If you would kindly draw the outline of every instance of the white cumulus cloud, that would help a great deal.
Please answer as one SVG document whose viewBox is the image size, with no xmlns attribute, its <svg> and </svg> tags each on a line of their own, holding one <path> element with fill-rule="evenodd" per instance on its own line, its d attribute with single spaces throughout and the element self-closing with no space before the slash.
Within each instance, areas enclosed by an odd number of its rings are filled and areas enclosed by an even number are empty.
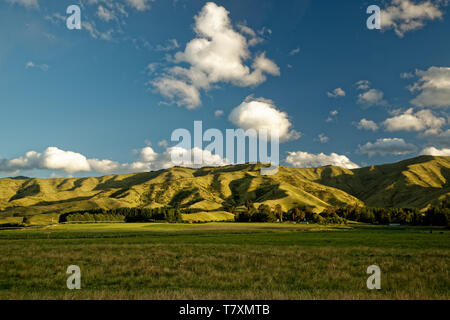
<svg viewBox="0 0 450 320">
<path fill-rule="evenodd" d="M 361 130 L 366 130 L 377 131 L 379 127 L 378 126 L 374 121 L 363 118 L 356 124 L 357 128 Z"/>
<path fill-rule="evenodd" d="M 252 97 L 249 97 L 232 111 L 229 116 L 229 120 L 234 124 L 245 130 L 250 129 L 260 130 L 263 129 L 267 130 L 269 133 L 277 131 L 281 142 L 298 139 L 301 134 L 291 128 L 292 124 L 289 119 L 287 113 L 278 110 L 274 104 L 273 101 L 261 98 L 257 99 Z"/>
<path fill-rule="evenodd" d="M 436 133 L 440 132 L 441 128 L 446 124 L 446 119 L 442 117 L 437 117 L 429 110 L 421 110 L 415 113 L 411 107 L 402 114 L 386 119 L 383 123 L 387 131 L 425 131 L 426 129 L 426 134 Z"/>
<path fill-rule="evenodd" d="M 411 92 L 416 92 L 420 93 L 410 102 L 417 107 L 450 107 L 450 67 L 437 67 L 433 66 L 426 70 L 416 70 L 416 75 L 420 79 L 410 87 Z"/>
<path fill-rule="evenodd" d="M 417 147 L 415 145 L 407 143 L 403 139 L 399 138 L 382 138 L 377 140 L 373 143 L 369 142 L 364 145 L 359 147 L 359 152 L 364 154 L 368 154 L 369 156 L 373 156 L 377 154 L 384 155 L 390 155 L 388 154 L 396 155 L 400 155 L 409 154 L 417 151 Z"/>
<path fill-rule="evenodd" d="M 450 156 L 450 148 L 438 149 L 434 147 L 428 147 L 424 149 L 423 149 L 420 154 L 422 155 L 441 156 Z"/>
<path fill-rule="evenodd" d="M 299 168 L 318 167 L 330 165 L 337 166 L 344 168 L 351 169 L 359 168 L 359 166 L 350 160 L 348 157 L 334 153 L 327 155 L 323 153 L 317 154 L 313 154 L 305 152 L 299 151 L 297 152 L 289 152 L 285 162 Z"/>
<path fill-rule="evenodd" d="M 368 107 L 372 106 L 381 105 L 385 105 L 386 103 L 384 99 L 384 93 L 378 89 L 374 89 L 372 88 L 365 92 L 359 94 L 358 97 L 358 104 Z"/>
<path fill-rule="evenodd" d="M 56 147 L 49 147 L 43 152 L 30 151 L 19 157 L 10 159 L 0 159 L 0 172 L 5 173 L 17 173 L 28 170 L 47 170 L 60 172 L 72 175 L 73 173 L 88 172 L 95 172 L 103 174 L 124 173 L 147 171 L 165 169 L 176 166 L 182 166 L 196 168 L 204 166 L 220 166 L 228 164 L 228 160 L 221 158 L 218 154 L 213 154 L 208 150 L 204 150 L 197 148 L 189 150 L 178 147 L 167 147 L 167 143 L 159 145 L 166 147 L 166 150 L 162 153 L 158 153 L 148 146 L 143 148 L 138 151 L 138 157 L 135 162 L 127 163 L 122 163 L 107 159 L 98 159 L 94 158 L 90 159 L 80 153 L 62 150 Z M 177 159 L 181 154 L 183 161 L 174 163 L 173 159 Z M 194 164 L 194 156 L 201 160 L 199 164 Z"/>
<path fill-rule="evenodd" d="M 399 37 L 403 37 L 405 33 L 415 30 L 423 28 L 427 21 L 431 21 L 436 19 L 440 19 L 444 16 L 440 6 L 446 2 L 444 1 L 428 1 L 416 2 L 409 0 L 392 0 L 391 4 L 381 11 L 381 25 L 382 29 L 389 29 L 393 28 L 395 32 Z"/>
<path fill-rule="evenodd" d="M 331 98 L 343 97 L 346 96 L 346 92 L 341 88 L 336 88 L 331 92 L 327 92 L 327 96 Z"/>
<path fill-rule="evenodd" d="M 31 151 L 27 152 L 26 154 L 17 158 L 9 159 L 0 159 L 0 172 L 13 172 L 22 170 L 43 169 L 62 171 L 71 174 L 77 172 L 90 171 L 90 166 L 86 157 L 79 153 L 69 151 L 65 151 L 55 147 L 49 147 L 42 153 Z"/>
<path fill-rule="evenodd" d="M 198 36 L 187 43 L 184 51 L 177 52 L 174 59 L 175 63 L 189 64 L 188 68 L 177 66 L 173 67 L 164 75 L 155 79 L 151 82 L 162 95 L 179 105 L 184 105 L 191 109 L 198 107 L 201 103 L 199 89 L 209 90 L 212 84 L 223 82 L 245 87 L 258 85 L 265 81 L 268 74 L 276 76 L 280 74 L 280 69 L 273 61 L 267 58 L 265 52 L 252 56 L 249 50 L 249 44 L 246 37 L 234 29 L 229 18 L 229 12 L 223 7 L 209 1 L 195 18 L 194 30 Z M 253 58 L 251 68 L 244 63 Z M 248 35 L 249 29 L 241 29 Z"/>
</svg>

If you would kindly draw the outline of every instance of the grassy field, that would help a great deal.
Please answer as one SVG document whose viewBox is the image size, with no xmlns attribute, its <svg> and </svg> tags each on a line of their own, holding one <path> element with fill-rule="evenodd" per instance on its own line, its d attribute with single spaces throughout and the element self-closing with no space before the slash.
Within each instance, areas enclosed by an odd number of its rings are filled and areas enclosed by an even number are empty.
<svg viewBox="0 0 450 320">
<path fill-rule="evenodd" d="M 205 224 L 116 224 L 62 225 L 40 229 L 0 231 L 0 299 L 450 299 L 450 231 L 442 229 L 417 227 L 389 227 L 358 225 L 334 226 L 272 224 L 209 223 Z M 374 264 L 380 266 L 382 273 L 382 290 L 369 291 L 366 287 L 367 267 Z M 80 266 L 82 274 L 82 290 L 66 289 L 67 267 L 74 264 Z"/>
</svg>

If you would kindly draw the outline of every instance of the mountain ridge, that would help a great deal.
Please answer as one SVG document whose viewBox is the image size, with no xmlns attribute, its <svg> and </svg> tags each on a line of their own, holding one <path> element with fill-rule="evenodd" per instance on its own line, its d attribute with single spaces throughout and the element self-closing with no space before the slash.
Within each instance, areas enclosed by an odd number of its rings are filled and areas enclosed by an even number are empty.
<svg viewBox="0 0 450 320">
<path fill-rule="evenodd" d="M 243 164 L 220 167 L 205 167 L 198 169 L 178 167 L 157 171 L 117 175 L 108 175 L 97 177 L 40 179 L 36 178 L 22 179 L 0 178 L 0 217 L 60 213 L 98 208 L 109 209 L 124 207 L 136 207 L 151 208 L 168 206 L 207 211 L 219 211 L 232 207 L 242 206 L 248 199 L 257 204 L 280 205 L 286 210 L 296 206 L 311 206 L 318 212 L 330 206 L 361 205 L 383 207 L 416 207 L 423 209 L 450 196 L 450 157 L 422 156 L 394 163 L 355 169 L 347 169 L 334 166 L 326 166 L 318 168 L 296 168 L 280 166 L 278 174 L 267 176 L 260 175 L 261 164 Z"/>
</svg>

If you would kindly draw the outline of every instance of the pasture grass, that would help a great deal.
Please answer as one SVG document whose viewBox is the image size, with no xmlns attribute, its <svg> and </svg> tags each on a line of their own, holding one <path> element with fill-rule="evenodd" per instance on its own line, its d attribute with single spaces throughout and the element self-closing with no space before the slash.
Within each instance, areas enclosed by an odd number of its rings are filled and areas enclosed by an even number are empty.
<svg viewBox="0 0 450 320">
<path fill-rule="evenodd" d="M 63 225 L 34 229 L 0 231 L 0 299 L 450 299 L 450 231 L 440 228 L 414 227 L 389 227 L 356 224 L 341 226 L 241 223 L 174 224 L 95 224 Z M 79 265 L 82 273 L 82 290 L 68 290 L 66 286 L 66 270 L 69 265 Z M 366 289 L 367 267 L 374 264 L 380 266 L 382 273 L 382 289 L 373 291 Z"/>
</svg>

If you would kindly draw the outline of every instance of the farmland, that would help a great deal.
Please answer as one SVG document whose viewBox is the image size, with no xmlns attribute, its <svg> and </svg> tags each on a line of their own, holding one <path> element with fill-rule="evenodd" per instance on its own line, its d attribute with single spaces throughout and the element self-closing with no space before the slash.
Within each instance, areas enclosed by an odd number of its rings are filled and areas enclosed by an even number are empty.
<svg viewBox="0 0 450 320">
<path fill-rule="evenodd" d="M 450 299 L 450 231 L 442 228 L 376 226 L 360 224 L 335 225 L 298 225 L 286 223 L 214 223 L 196 224 L 135 223 L 131 224 L 106 224 L 60 225 L 42 228 L 0 231 L 0 299 Z M 68 290 L 66 286 L 66 270 L 69 265 L 80 265 L 82 276 L 82 290 Z M 380 266 L 382 273 L 382 290 L 372 290 L 366 288 L 367 267 L 374 264 Z"/>
</svg>

